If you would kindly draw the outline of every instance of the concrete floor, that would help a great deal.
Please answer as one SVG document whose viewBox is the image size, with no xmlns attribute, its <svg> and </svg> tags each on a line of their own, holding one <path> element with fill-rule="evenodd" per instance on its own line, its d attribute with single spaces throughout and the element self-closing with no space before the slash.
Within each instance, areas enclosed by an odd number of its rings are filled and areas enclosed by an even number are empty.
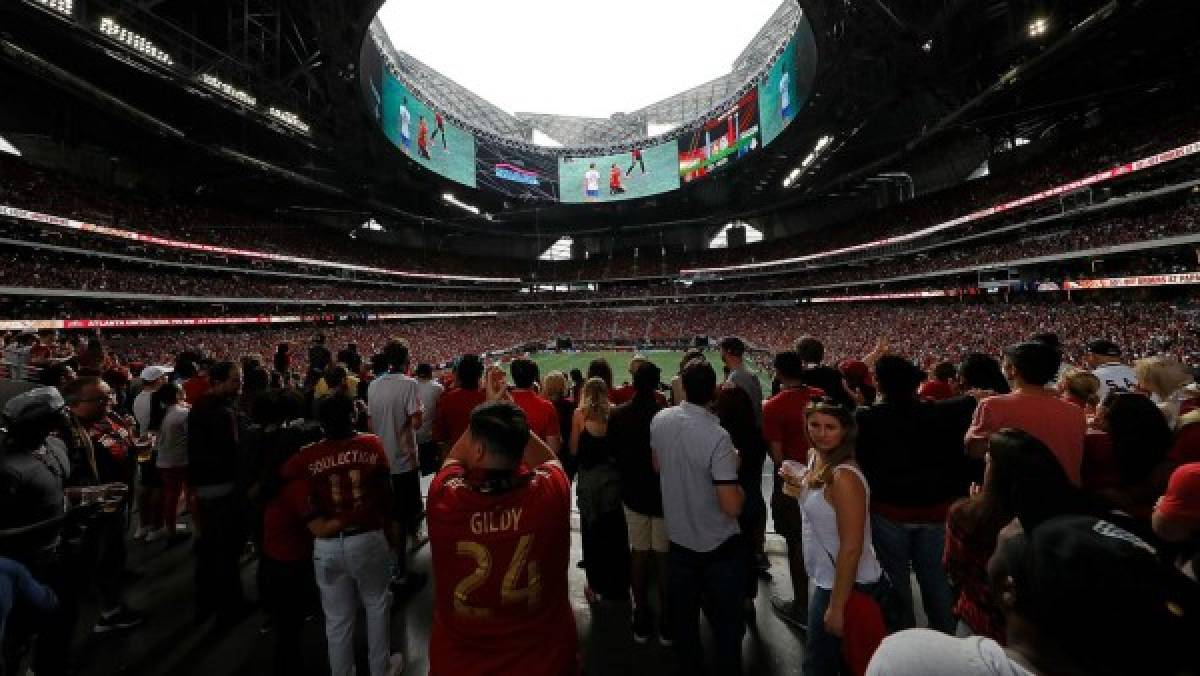
<svg viewBox="0 0 1200 676">
<path fill-rule="evenodd" d="M 76 661 L 85 676 L 132 675 L 210 676 L 216 674 L 269 674 L 274 637 L 269 631 L 263 633 L 264 617 L 256 612 L 226 631 L 215 631 L 212 620 L 202 626 L 193 623 L 192 558 L 190 543 L 166 550 L 162 542 L 150 544 L 131 543 L 128 568 L 136 576 L 127 586 L 127 604 L 147 614 L 147 624 L 131 631 L 97 635 L 87 633 L 95 616 L 94 608 L 83 610 Z M 664 676 L 675 672 L 673 655 L 654 640 L 640 647 L 631 641 L 629 605 L 603 604 L 590 608 L 584 597 L 585 573 L 573 565 L 570 570 L 571 603 L 575 611 L 587 675 L 619 674 Z M 768 600 L 776 585 L 790 597 L 790 583 L 780 541 L 774 535 L 770 544 L 773 582 L 760 582 L 756 627 L 746 635 L 743 648 L 747 674 L 799 674 L 803 638 L 777 619 Z M 393 612 L 393 649 L 403 651 L 408 661 L 405 674 L 422 675 L 428 672 L 427 648 L 432 612 L 432 583 Z M 304 676 L 328 674 L 323 628 L 319 619 L 308 623 L 300 646 L 306 667 Z M 248 558 L 242 567 L 246 591 L 253 599 L 255 563 Z M 430 571 L 430 549 L 425 545 L 414 556 L 414 570 Z M 580 558 L 580 544 L 577 530 L 572 536 L 572 563 Z M 769 496 L 770 464 L 763 475 Z M 363 664 L 358 673 L 367 674 Z"/>
</svg>

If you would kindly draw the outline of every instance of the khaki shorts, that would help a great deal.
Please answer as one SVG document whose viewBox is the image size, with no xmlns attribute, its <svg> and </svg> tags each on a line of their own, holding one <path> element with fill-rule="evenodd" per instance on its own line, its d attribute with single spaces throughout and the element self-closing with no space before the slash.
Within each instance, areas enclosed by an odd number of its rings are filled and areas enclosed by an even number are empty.
<svg viewBox="0 0 1200 676">
<path fill-rule="evenodd" d="M 669 549 L 669 542 L 663 517 L 653 517 L 634 512 L 626 507 L 624 510 L 627 526 L 630 549 L 636 551 L 653 551 L 659 553 L 667 553 Z"/>
</svg>

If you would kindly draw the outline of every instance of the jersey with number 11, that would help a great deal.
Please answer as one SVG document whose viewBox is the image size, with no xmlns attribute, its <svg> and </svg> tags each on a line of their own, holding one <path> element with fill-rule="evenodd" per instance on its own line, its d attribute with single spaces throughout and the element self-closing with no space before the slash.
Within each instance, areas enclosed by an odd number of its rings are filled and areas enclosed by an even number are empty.
<svg viewBox="0 0 1200 676">
<path fill-rule="evenodd" d="M 435 582 L 435 607 L 430 649 L 430 674 L 497 674 L 520 673 L 535 676 L 563 676 L 577 672 L 577 635 L 567 593 L 567 574 L 570 548 L 569 519 L 570 508 L 569 483 L 560 466 L 544 465 L 518 481 L 513 489 L 499 494 L 482 493 L 470 485 L 462 466 L 444 467 L 431 484 L 427 509 Z"/>
</svg>

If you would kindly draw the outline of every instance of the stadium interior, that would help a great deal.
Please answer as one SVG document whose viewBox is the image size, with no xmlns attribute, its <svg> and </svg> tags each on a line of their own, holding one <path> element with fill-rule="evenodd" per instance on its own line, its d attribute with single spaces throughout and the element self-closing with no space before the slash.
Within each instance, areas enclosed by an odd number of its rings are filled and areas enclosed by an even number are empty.
<svg viewBox="0 0 1200 676">
<path fill-rule="evenodd" d="M 477 355 L 515 379 L 527 358 L 546 373 L 582 369 L 599 355 L 612 364 L 608 387 L 634 387 L 634 354 L 659 365 L 664 395 L 692 349 L 706 350 L 719 382 L 730 335 L 760 381 L 758 441 L 767 440 L 762 401 L 783 383 L 779 359 L 807 335 L 824 343 L 815 363 L 841 364 L 849 390 L 877 379 L 882 355 L 899 356 L 933 380 L 938 366 L 981 353 L 1010 366 L 1011 347 L 1051 333 L 1063 368 L 1096 369 L 1097 341 L 1111 343 L 1126 364 L 1162 359 L 1187 373 L 1171 392 L 1153 392 L 1156 405 L 1176 401 L 1171 433 L 1200 462 L 1200 419 L 1186 415 L 1200 394 L 1200 192 L 1200 3 L 1162 0 L 784 0 L 721 77 L 606 118 L 503 110 L 404 51 L 404 36 L 378 19 L 383 0 L 128 0 L 9 0 L 0 5 L 0 327 L 4 334 L 0 401 L 42 387 L 70 390 L 63 373 L 100 375 L 119 394 L 114 408 L 129 414 L 148 365 L 257 364 L 267 389 L 294 389 L 313 400 L 340 361 L 365 398 L 366 382 L 390 371 L 384 352 L 396 338 L 450 390 L 463 355 Z M 289 639 L 259 593 L 262 516 L 236 544 L 249 610 L 215 626 L 192 619 L 200 541 L 164 548 L 133 537 L 144 522 L 145 458 L 127 449 L 129 495 L 119 536 L 126 611 L 144 614 L 143 625 L 97 634 L 110 610 L 105 591 L 80 590 L 61 651 L 66 665 L 37 667 L 43 639 L 31 610 L 18 602 L 9 620 L 0 674 L 337 674 L 318 602 Z M 629 599 L 596 601 L 591 571 L 576 567 L 589 543 L 573 491 L 568 579 L 582 674 L 691 673 L 666 643 L 643 645 Z M 753 486 L 772 508 L 759 549 L 763 560 L 740 651 L 745 674 L 832 673 L 811 665 L 815 629 L 780 618 L 771 595 L 796 577 L 772 496 L 780 487 L 773 450 Z M 437 673 L 440 598 L 462 590 L 439 578 L 432 521 L 397 549 L 430 584 L 395 590 L 391 630 L 395 674 Z M 1012 672 L 872 664 L 870 673 L 1200 673 L 1151 655 L 1134 671 L 1059 670 L 1023 654 Z M 1153 536 L 1169 471 L 1139 484 L 1141 512 L 1119 502 Z M 909 606 L 917 627 L 939 627 L 916 562 Z M 1190 508 L 1196 528 L 1164 551 L 1187 557 L 1200 550 L 1200 484 L 1193 478 Z M 360 672 L 381 676 L 367 635 L 370 610 L 353 635 Z M 704 649 L 721 651 L 720 610 L 705 606 Z M 526 661 L 457 673 L 543 673 Z M 5 539 L 23 522 L 0 514 L 0 564 L 10 559 Z M 320 364 L 305 360 L 317 336 L 336 358 Z M 537 65 L 512 54 L 513 67 L 536 79 Z M 995 637 L 956 614 L 959 631 Z M 420 478 L 430 513 L 435 476 Z M 248 425 L 255 414 L 244 392 L 239 411 Z M 292 361 L 271 361 L 282 344 L 290 345 Z M 693 21 L 681 4 L 678 30 Z"/>
</svg>

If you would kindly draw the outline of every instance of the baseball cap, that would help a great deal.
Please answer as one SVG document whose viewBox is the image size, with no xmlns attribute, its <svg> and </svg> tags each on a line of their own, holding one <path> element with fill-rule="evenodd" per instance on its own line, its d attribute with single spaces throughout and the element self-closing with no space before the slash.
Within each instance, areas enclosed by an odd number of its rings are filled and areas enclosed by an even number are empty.
<svg viewBox="0 0 1200 676">
<path fill-rule="evenodd" d="M 62 410 L 66 404 L 59 390 L 54 387 L 46 386 L 29 390 L 13 397 L 4 405 L 3 414 L 11 422 L 15 424 L 35 420 L 47 414 Z"/>
<path fill-rule="evenodd" d="M 1200 521 L 1200 462 L 1184 464 L 1178 467 L 1171 474 L 1166 490 L 1155 508 L 1156 512 L 1168 518 L 1196 521 Z"/>
<path fill-rule="evenodd" d="M 1057 517 L 1044 522 L 1023 538 L 1023 546 L 1005 548 L 1016 593 L 1018 610 L 1048 640 L 1060 648 L 1089 673 L 1140 673 L 1149 655 L 1163 666 L 1185 660 L 1200 624 L 1200 594 L 1193 583 L 1175 569 L 1161 562 L 1155 549 L 1145 540 L 1111 521 L 1090 516 L 1074 515 Z"/>
<path fill-rule="evenodd" d="M 1105 339 L 1099 339 L 1088 342 L 1086 348 L 1088 353 L 1094 354 L 1102 356 L 1119 357 L 1122 355 L 1120 347 L 1112 341 Z"/>
<path fill-rule="evenodd" d="M 143 368 L 139 376 L 142 381 L 149 382 L 156 380 L 172 372 L 173 368 L 159 365 L 151 365 Z"/>
</svg>

